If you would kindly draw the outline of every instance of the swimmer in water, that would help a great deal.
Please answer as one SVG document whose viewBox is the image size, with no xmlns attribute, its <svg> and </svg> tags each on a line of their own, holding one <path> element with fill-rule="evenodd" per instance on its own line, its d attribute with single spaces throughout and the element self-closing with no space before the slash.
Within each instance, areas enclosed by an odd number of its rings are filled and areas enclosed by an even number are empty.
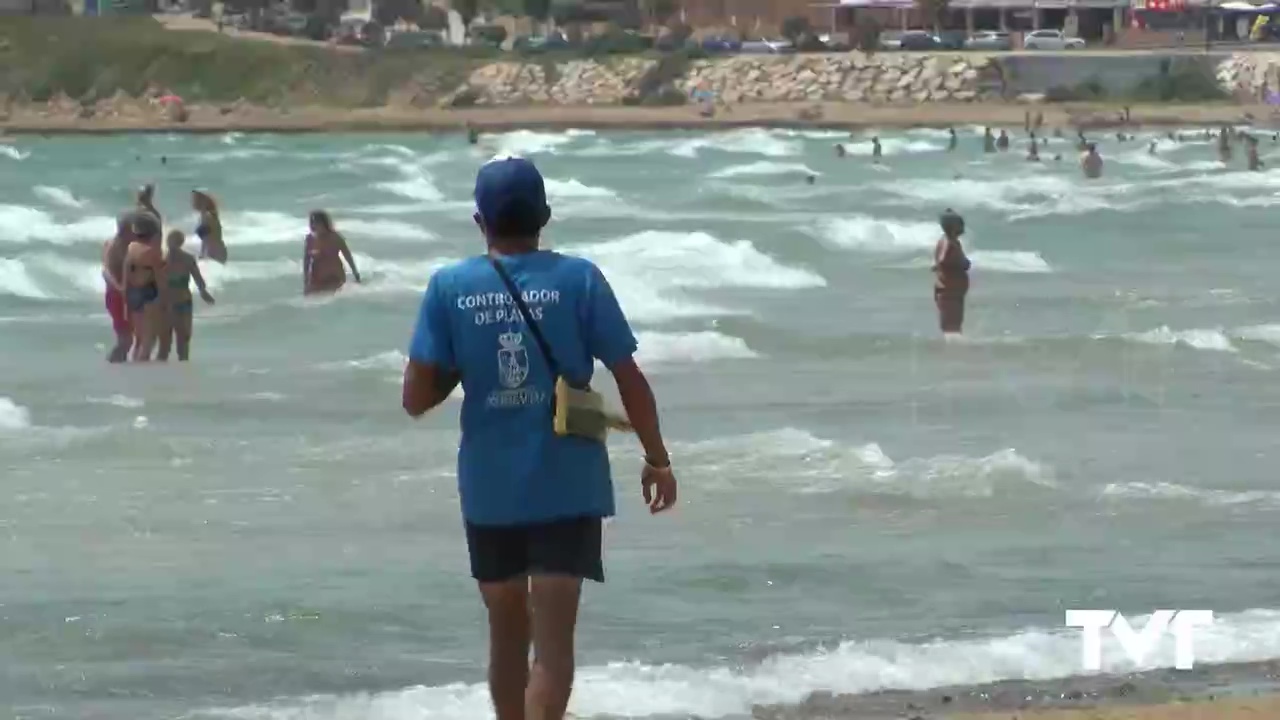
<svg viewBox="0 0 1280 720">
<path fill-rule="evenodd" d="M 1041 160 L 1038 149 L 1038 142 L 1033 133 L 1030 141 L 1028 154 L 1026 160 L 1030 162 L 1039 162 Z"/>
<path fill-rule="evenodd" d="M 991 128 L 987 126 L 984 130 L 983 149 L 984 153 L 992 153 L 996 152 L 996 147 L 995 140 Z"/>
<path fill-rule="evenodd" d="M 847 153 L 846 149 L 843 144 L 838 143 L 834 147 L 835 153 L 838 158 L 842 158 L 846 157 Z"/>
<path fill-rule="evenodd" d="M 1150 142 L 1148 150 L 1149 155 L 1153 156 L 1157 154 L 1157 140 L 1152 139 Z"/>
<path fill-rule="evenodd" d="M 477 145 L 479 140 L 479 133 L 469 121 L 465 124 L 469 145 Z"/>
<path fill-rule="evenodd" d="M 1060 153 L 1054 155 L 1053 160 L 1056 162 L 1061 162 L 1063 158 L 1063 157 Z"/>
<path fill-rule="evenodd" d="M 996 141 L 996 148 L 1000 151 L 1007 151 L 1010 146 L 1010 140 L 1005 130 L 1002 129 Z"/>
<path fill-rule="evenodd" d="M 212 196 L 197 190 L 192 190 L 192 207 L 200 216 L 194 233 L 201 241 L 200 257 L 209 259 L 222 264 L 227 262 L 227 249 L 223 236 L 223 230 L 217 205 Z"/>
<path fill-rule="evenodd" d="M 1224 127 L 1222 132 L 1218 136 L 1217 150 L 1220 162 L 1227 164 L 1232 160 L 1232 150 L 1230 140 L 1229 130 Z"/>
<path fill-rule="evenodd" d="M 133 239 L 127 248 L 124 262 L 125 298 L 134 331 L 133 362 L 150 361 L 167 315 L 167 276 L 161 245 L 161 226 L 159 218 L 141 212 L 133 220 Z"/>
<path fill-rule="evenodd" d="M 344 259 L 357 283 L 362 282 L 359 273 L 344 237 L 336 231 L 328 213 L 317 209 L 311 213 L 309 218 L 310 232 L 305 238 L 303 269 L 304 295 L 335 292 L 344 286 L 346 281 L 346 271 L 343 265 Z"/>
<path fill-rule="evenodd" d="M 947 151 L 952 152 L 957 149 L 958 141 L 956 131 L 952 128 L 948 128 L 949 138 Z"/>
<path fill-rule="evenodd" d="M 1088 149 L 1090 144 L 1082 131 L 1078 131 L 1077 149 L 1081 152 L 1086 152 Z"/>
<path fill-rule="evenodd" d="M 193 279 L 203 302 L 213 305 L 214 299 L 209 292 L 195 257 L 182 249 L 186 237 L 181 230 L 171 230 L 166 237 L 167 250 L 166 265 L 168 295 L 166 321 L 159 337 L 157 361 L 167 361 L 175 341 L 178 360 L 184 362 L 189 360 L 190 346 L 193 330 L 193 298 L 189 284 Z"/>
<path fill-rule="evenodd" d="M 960 239 L 965 231 L 965 223 L 961 216 L 949 208 L 940 216 L 940 224 L 943 234 L 935 246 L 932 269 L 935 276 L 934 296 L 939 318 L 940 329 L 945 334 L 957 334 L 961 332 L 964 318 L 966 296 L 969 289 L 969 272 L 971 265 Z"/>
<path fill-rule="evenodd" d="M 1085 177 L 1091 179 L 1096 179 L 1102 176 L 1103 161 L 1098 152 L 1096 144 L 1089 143 L 1084 154 L 1081 156 L 1081 167 Z"/>
<path fill-rule="evenodd" d="M 816 176 L 812 174 L 806 175 L 806 183 L 809 185 L 814 185 L 816 182 Z"/>
<path fill-rule="evenodd" d="M 1249 171 L 1260 171 L 1265 166 L 1260 159 L 1258 151 L 1258 143 L 1257 139 L 1251 136 L 1246 136 L 1246 141 L 1247 147 L 1246 151 L 1247 155 L 1247 166 Z"/>
<path fill-rule="evenodd" d="M 882 157 L 882 149 L 880 140 L 879 140 L 878 136 L 871 139 L 873 148 L 872 151 L 872 155 L 873 163 L 879 164 Z"/>
</svg>

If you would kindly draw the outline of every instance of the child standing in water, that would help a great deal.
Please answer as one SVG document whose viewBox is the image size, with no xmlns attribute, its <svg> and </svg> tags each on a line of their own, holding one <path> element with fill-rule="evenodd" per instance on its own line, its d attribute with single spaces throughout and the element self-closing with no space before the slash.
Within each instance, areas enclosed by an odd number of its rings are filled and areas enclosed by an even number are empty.
<svg viewBox="0 0 1280 720">
<path fill-rule="evenodd" d="M 960 334 L 963 324 L 966 298 L 969 287 L 969 271 L 971 264 L 959 239 L 965 230 L 964 219 L 949 207 L 940 217 L 940 225 L 944 234 L 936 244 L 932 269 L 935 275 L 934 297 L 939 316 L 940 328 L 944 334 Z"/>
<path fill-rule="evenodd" d="M 186 238 L 181 231 L 173 230 L 166 237 L 168 253 L 166 258 L 168 301 L 166 323 L 160 337 L 157 357 L 158 361 L 166 361 L 176 340 L 178 360 L 184 362 L 189 360 L 190 346 L 193 330 L 193 298 L 189 284 L 193 278 L 201 297 L 208 304 L 214 304 L 214 299 L 209 292 L 195 257 L 181 248 Z"/>
</svg>

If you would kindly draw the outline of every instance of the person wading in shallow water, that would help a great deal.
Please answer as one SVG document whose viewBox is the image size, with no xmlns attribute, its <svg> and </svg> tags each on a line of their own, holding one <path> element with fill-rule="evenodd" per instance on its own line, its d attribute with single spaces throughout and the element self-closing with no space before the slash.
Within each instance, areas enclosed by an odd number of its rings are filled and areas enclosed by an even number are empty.
<svg viewBox="0 0 1280 720">
<path fill-rule="evenodd" d="M 346 272 L 343 261 L 349 266 L 356 283 L 362 282 L 360 275 L 345 239 L 334 227 L 328 212 L 317 210 L 310 213 L 309 226 L 310 231 L 305 240 L 303 267 L 304 295 L 335 292 L 343 287 L 346 281 Z"/>
<path fill-rule="evenodd" d="M 201 240 L 200 258 L 208 258 L 223 265 L 227 262 L 227 248 L 224 241 L 222 224 L 217 204 L 212 196 L 194 189 L 191 194 L 192 207 L 199 215 L 199 220 L 194 233 Z"/>
<path fill-rule="evenodd" d="M 960 239 L 965 231 L 965 223 L 960 215 L 949 208 L 939 217 L 943 236 L 936 244 L 932 269 L 935 275 L 934 297 L 938 312 L 940 328 L 944 334 L 958 334 L 962 331 L 967 293 L 969 289 L 969 272 L 971 264 L 965 252 Z"/>
<path fill-rule="evenodd" d="M 540 249 L 540 232 L 550 218 L 543 179 L 532 162 L 510 157 L 494 159 L 480 168 L 475 183 L 476 222 L 487 243 L 487 254 L 463 260 L 437 271 L 429 281 L 409 348 L 401 405 L 414 418 L 440 404 L 460 381 L 463 386 L 458 481 L 471 569 L 489 616 L 489 687 L 498 720 L 562 720 L 571 694 L 575 663 L 574 639 L 583 578 L 603 582 L 602 521 L 616 512 L 607 447 L 600 438 L 559 435 L 553 427 L 556 374 L 585 385 L 597 359 L 612 373 L 631 425 L 644 449 L 641 491 L 652 514 L 674 506 L 678 491 L 660 428 L 655 398 L 633 357 L 637 343 L 605 276 L 591 261 Z"/>
</svg>

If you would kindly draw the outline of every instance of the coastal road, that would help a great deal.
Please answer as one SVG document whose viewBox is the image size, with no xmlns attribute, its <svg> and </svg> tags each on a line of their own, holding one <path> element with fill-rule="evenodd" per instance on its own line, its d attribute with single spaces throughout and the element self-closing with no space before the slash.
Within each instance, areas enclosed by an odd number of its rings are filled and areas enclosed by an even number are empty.
<svg viewBox="0 0 1280 720">
<path fill-rule="evenodd" d="M 1034 56 L 1094 57 L 1124 57 L 1166 55 L 1206 55 L 1205 45 L 1188 44 L 1183 46 L 1127 49 L 1103 48 L 1087 48 L 1082 50 L 1036 51 L 1019 50 L 1003 52 L 938 51 L 934 54 L 968 54 L 996 57 Z M 224 27 L 221 34 L 230 37 L 286 45 L 308 46 L 328 49 L 336 52 L 357 53 L 362 52 L 363 48 L 301 38 Z M 213 20 L 196 18 L 186 14 L 158 14 L 153 17 L 168 29 L 179 31 L 200 31 L 214 33 L 219 32 Z M 1269 52 L 1280 53 L 1280 44 L 1244 43 L 1216 43 L 1207 50 L 1209 54 L 1228 54 L 1238 52 Z M 883 51 L 879 55 L 920 54 L 907 51 Z"/>
</svg>

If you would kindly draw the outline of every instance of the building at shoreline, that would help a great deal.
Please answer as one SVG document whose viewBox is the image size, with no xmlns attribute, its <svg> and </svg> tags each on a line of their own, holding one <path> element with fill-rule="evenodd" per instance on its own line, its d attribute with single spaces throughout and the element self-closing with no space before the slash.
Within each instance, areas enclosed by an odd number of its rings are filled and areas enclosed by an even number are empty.
<svg viewBox="0 0 1280 720">
<path fill-rule="evenodd" d="M 925 18 L 914 0 L 682 0 L 681 5 L 684 21 L 695 27 L 724 26 L 750 33 L 760 29 L 777 29 L 789 17 L 804 17 L 818 30 L 841 33 L 851 32 L 861 19 L 873 19 L 879 26 L 888 30 L 931 27 L 933 20 Z M 959 30 L 1000 30 L 1015 32 L 1043 29 L 1067 29 L 1073 34 L 1086 38 L 1102 38 L 1107 27 L 1117 31 L 1128 26 L 1134 0 L 951 0 L 943 19 L 945 28 Z"/>
</svg>

